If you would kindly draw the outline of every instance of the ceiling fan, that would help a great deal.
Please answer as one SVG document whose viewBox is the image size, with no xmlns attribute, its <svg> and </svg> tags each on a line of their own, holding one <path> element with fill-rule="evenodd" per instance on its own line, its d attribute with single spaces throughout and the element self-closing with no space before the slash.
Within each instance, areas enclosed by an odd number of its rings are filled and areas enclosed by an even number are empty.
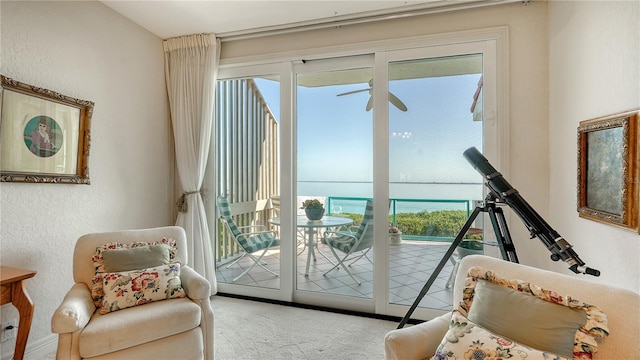
<svg viewBox="0 0 640 360">
<path fill-rule="evenodd" d="M 371 111 L 373 104 L 372 89 L 373 81 L 371 78 L 368 83 L 370 88 L 351 91 L 339 94 L 336 96 L 341 96 L 353 94 L 361 92 L 368 91 L 370 95 L 369 99 L 366 106 L 366 111 Z M 400 110 L 406 112 L 407 108 L 405 104 L 396 96 L 390 92 L 388 98 L 391 104 Z"/>
</svg>

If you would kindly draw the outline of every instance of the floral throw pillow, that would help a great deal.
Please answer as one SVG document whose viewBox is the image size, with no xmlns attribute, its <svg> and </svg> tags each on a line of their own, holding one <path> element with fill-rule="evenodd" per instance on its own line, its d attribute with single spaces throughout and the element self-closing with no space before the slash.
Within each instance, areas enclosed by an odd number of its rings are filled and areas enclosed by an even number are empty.
<svg viewBox="0 0 640 360">
<path fill-rule="evenodd" d="M 103 275 L 105 272 L 102 252 L 106 250 L 123 249 L 145 246 L 163 244 L 169 245 L 170 249 L 169 254 L 170 262 L 173 262 L 177 252 L 176 240 L 174 239 L 163 238 L 159 241 L 155 242 L 138 242 L 126 244 L 116 242 L 104 244 L 96 248 L 96 251 L 92 258 L 94 269 L 94 276 L 92 280 L 91 292 L 92 298 L 96 307 L 102 307 L 103 289 Z"/>
<path fill-rule="evenodd" d="M 442 340 L 431 360 L 476 359 L 491 360 L 514 359 L 541 360 L 569 360 L 569 358 L 543 351 L 538 350 L 515 342 L 507 338 L 494 334 L 472 322 L 458 312 L 454 310 L 452 316 L 449 329 Z"/>
<path fill-rule="evenodd" d="M 175 263 L 152 268 L 113 273 L 105 273 L 103 277 L 103 284 L 104 294 L 102 304 L 99 312 L 103 314 L 151 302 L 174 298 L 180 298 L 186 296 L 181 284 L 180 277 L 180 263 Z"/>
<path fill-rule="evenodd" d="M 547 350 L 567 356 L 572 353 L 574 358 L 587 359 L 592 359 L 597 350 L 598 346 L 609 334 L 607 316 L 597 306 L 583 302 L 569 295 L 561 295 L 554 291 L 542 288 L 534 284 L 517 279 L 507 279 L 502 277 L 490 270 L 475 266 L 469 269 L 463 291 L 463 297 L 457 309 L 464 316 L 474 321 L 479 325 L 497 333 L 510 334 L 517 341 L 524 343 L 532 336 L 539 340 L 534 334 L 539 330 L 564 332 L 567 328 L 562 323 L 565 319 L 560 318 L 541 320 L 545 314 L 540 313 L 542 307 L 534 306 L 531 302 L 516 311 L 507 312 L 507 305 L 501 306 L 491 306 L 491 311 L 484 313 L 480 317 L 473 313 L 475 305 L 485 308 L 486 306 L 478 305 L 483 302 L 479 296 L 476 300 L 481 283 L 485 281 L 507 291 L 513 291 L 541 301 L 554 304 L 578 312 L 582 312 L 584 317 L 583 323 L 571 331 L 572 343 L 566 354 L 558 348 L 545 341 L 545 344 L 536 342 L 528 344 L 537 348 Z M 524 332 L 528 335 L 524 339 L 515 334 Z M 486 323 L 482 318 L 491 320 Z M 529 323 L 523 319 L 532 319 Z M 496 300 L 488 303 L 496 304 Z"/>
</svg>

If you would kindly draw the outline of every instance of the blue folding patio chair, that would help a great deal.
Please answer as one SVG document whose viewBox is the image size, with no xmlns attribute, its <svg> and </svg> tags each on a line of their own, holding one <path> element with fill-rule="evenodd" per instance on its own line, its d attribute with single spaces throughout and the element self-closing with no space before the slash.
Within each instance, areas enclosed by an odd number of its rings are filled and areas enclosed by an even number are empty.
<svg viewBox="0 0 640 360">
<path fill-rule="evenodd" d="M 225 196 L 217 196 L 217 204 L 220 214 L 220 218 L 225 224 L 232 237 L 245 253 L 238 259 L 228 266 L 230 266 L 236 263 L 245 256 L 249 257 L 254 261 L 246 270 L 232 280 L 234 282 L 251 271 L 257 264 L 273 275 L 278 276 L 278 274 L 268 268 L 262 263 L 262 259 L 268 250 L 273 247 L 280 244 L 274 231 L 269 230 L 263 225 L 252 225 L 239 227 L 232 218 L 228 200 Z M 260 254 L 256 256 L 252 254 L 260 251 Z M 244 229 L 249 229 L 249 232 L 243 232 Z"/>
<path fill-rule="evenodd" d="M 328 246 L 338 262 L 329 270 L 322 275 L 326 275 L 332 270 L 337 269 L 341 266 L 358 285 L 362 284 L 353 274 L 348 267 L 363 257 L 372 263 L 367 254 L 373 246 L 373 204 L 372 200 L 367 200 L 363 219 L 356 231 L 326 231 L 322 239 L 322 243 Z M 344 256 L 339 256 L 336 250 L 344 253 Z M 345 266 L 346 261 L 352 261 L 349 265 Z"/>
</svg>

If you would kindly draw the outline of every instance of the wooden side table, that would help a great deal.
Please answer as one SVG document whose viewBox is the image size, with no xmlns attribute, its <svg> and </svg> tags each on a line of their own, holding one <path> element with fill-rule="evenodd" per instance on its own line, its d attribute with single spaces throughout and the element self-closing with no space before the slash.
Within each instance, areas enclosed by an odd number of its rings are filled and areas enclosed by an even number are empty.
<svg viewBox="0 0 640 360">
<path fill-rule="evenodd" d="M 23 280 L 36 276 L 36 271 L 0 266 L 0 305 L 11 303 L 16 307 L 20 315 L 13 360 L 22 360 L 23 358 L 33 316 L 34 306 L 32 301 L 23 285 Z"/>
</svg>

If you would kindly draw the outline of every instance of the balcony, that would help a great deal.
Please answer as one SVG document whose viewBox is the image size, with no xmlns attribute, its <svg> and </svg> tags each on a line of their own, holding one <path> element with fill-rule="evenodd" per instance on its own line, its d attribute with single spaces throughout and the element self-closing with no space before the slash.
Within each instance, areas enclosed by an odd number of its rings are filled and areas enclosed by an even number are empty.
<svg viewBox="0 0 640 360">
<path fill-rule="evenodd" d="M 449 247 L 457 232 L 453 233 L 449 236 L 436 236 L 443 234 L 437 229 L 443 225 L 423 223 L 421 228 L 432 232 L 427 234 L 411 233 L 409 227 L 402 222 L 407 220 L 406 214 L 397 211 L 405 204 L 411 204 L 414 209 L 431 208 L 431 212 L 438 212 L 438 208 L 452 209 L 457 213 L 461 211 L 464 215 L 458 222 L 464 223 L 469 215 L 472 202 L 463 200 L 401 199 L 391 199 L 390 208 L 389 223 L 407 229 L 403 231 L 402 240 L 400 244 L 389 244 L 389 300 L 391 304 L 411 305 Z M 324 244 L 319 244 L 316 259 L 311 262 L 308 277 L 304 277 L 308 249 L 299 248 L 297 259 L 297 273 L 296 287 L 300 290 L 363 298 L 373 298 L 373 265 L 365 259 L 360 259 L 350 267 L 352 272 L 363 281 L 361 285 L 356 284 L 343 269 L 335 270 L 326 275 L 322 275 L 333 266 L 327 258 L 332 259 L 330 250 Z M 454 252 L 454 259 L 448 261 L 425 297 L 421 301 L 420 306 L 440 310 L 450 310 L 452 295 L 450 276 L 453 270 L 457 256 Z M 279 288 L 279 279 L 256 266 L 251 272 L 238 280 L 234 284 L 267 288 Z M 253 263 L 250 259 L 243 259 L 232 266 L 226 267 L 236 256 L 227 253 L 228 261 L 221 261 L 216 273 L 218 282 L 227 283 Z M 348 202 L 357 203 L 367 200 L 362 198 L 327 197 L 324 201 L 328 210 L 332 215 L 353 217 L 356 223 L 360 214 L 337 212 L 349 208 Z M 279 272 L 280 260 L 280 252 L 278 246 L 269 251 L 263 260 L 271 270 Z M 245 214 L 238 218 L 253 219 L 268 217 L 270 209 L 266 208 L 258 214 Z M 220 244 L 225 236 L 221 232 Z"/>
<path fill-rule="evenodd" d="M 409 306 L 414 302 L 423 286 L 432 274 L 434 269 L 444 255 L 450 244 L 442 242 L 424 242 L 404 239 L 400 245 L 389 245 L 389 303 Z M 363 281 L 359 286 L 349 277 L 343 269 L 333 271 L 325 276 L 322 274 L 333 266 L 323 256 L 319 256 L 311 264 L 308 278 L 304 276 L 306 263 L 307 249 L 297 257 L 297 289 L 352 297 L 373 298 L 373 265 L 366 260 L 360 259 L 351 267 L 354 274 Z M 451 310 L 452 288 L 447 286 L 453 269 L 452 261 L 447 263 L 419 306 L 440 310 Z M 257 266 L 248 274 L 238 280 L 235 284 L 268 288 L 278 288 L 279 280 Z M 224 265 L 218 268 L 216 274 L 218 282 L 228 283 L 251 264 L 251 260 L 246 258 L 227 269 Z M 280 264 L 280 252 L 278 248 L 274 248 L 263 258 L 268 267 L 278 273 Z M 330 256 L 329 249 L 321 243 L 318 250 Z"/>
</svg>

